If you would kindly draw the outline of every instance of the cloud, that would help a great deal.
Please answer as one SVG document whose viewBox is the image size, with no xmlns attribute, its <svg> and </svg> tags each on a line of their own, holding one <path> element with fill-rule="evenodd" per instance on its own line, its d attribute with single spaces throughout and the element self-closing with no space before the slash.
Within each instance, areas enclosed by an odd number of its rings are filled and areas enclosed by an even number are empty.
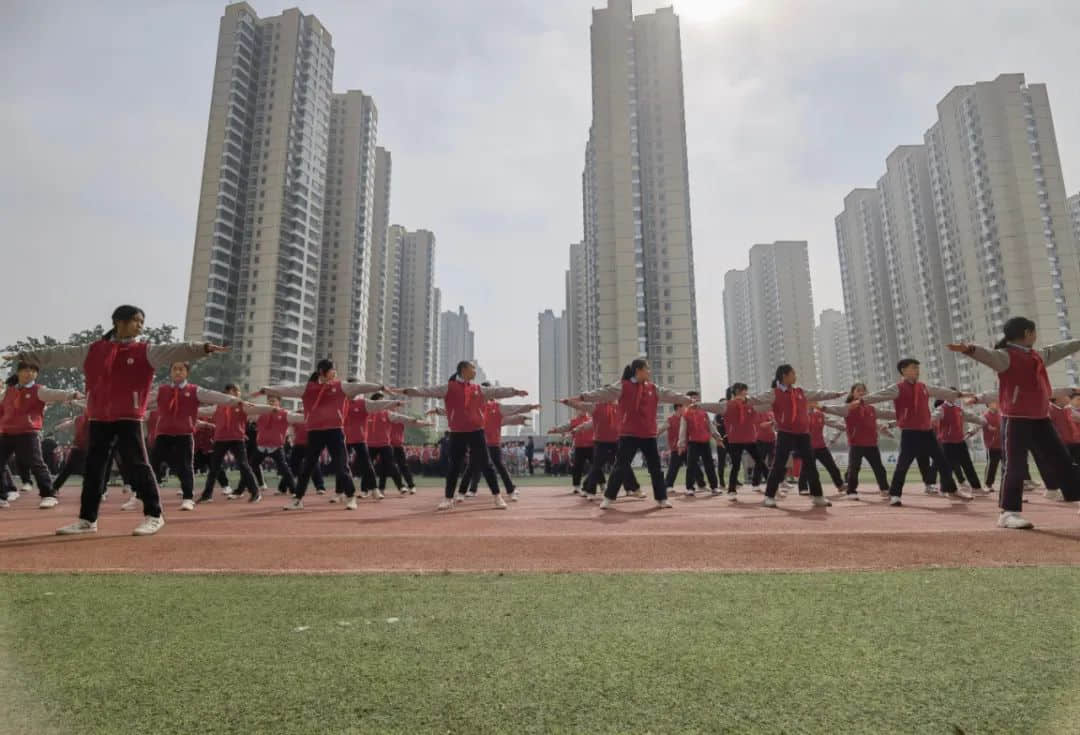
<svg viewBox="0 0 1080 735">
<path fill-rule="evenodd" d="M 720 277 L 726 269 L 746 266 L 748 248 L 757 241 L 808 239 L 816 308 L 842 307 L 832 221 L 850 188 L 874 185 L 893 146 L 918 141 L 936 117 L 935 104 L 952 86 L 1019 70 L 1049 87 L 1069 192 L 1080 189 L 1080 98 L 1076 97 L 1080 3 L 1052 0 L 1019 9 L 1004 1 L 958 0 L 952 3 L 754 0 L 711 22 L 683 21 L 683 46 L 703 389 L 715 396 L 726 382 Z M 546 308 L 562 308 L 568 244 L 581 238 L 580 178 L 590 115 L 589 25 L 592 0 L 438 2 L 434 0 L 319 1 L 300 4 L 329 27 L 336 51 L 335 90 L 359 88 L 374 96 L 379 109 L 379 140 L 394 153 L 391 219 L 408 227 L 431 229 L 437 235 L 437 277 L 446 310 L 464 304 L 477 335 L 479 358 L 491 376 L 536 391 L 536 314 Z M 1 149 L 0 218 L 6 224 L 3 255 L 27 276 L 6 280 L 10 317 L 0 327 L 0 344 L 25 334 L 64 334 L 105 319 L 117 302 L 143 304 L 153 322 L 183 323 L 219 16 L 224 2 L 112 2 L 78 14 L 61 2 L 23 2 L 10 9 L 0 33 L 0 87 L 5 103 L 0 132 L 12 144 Z M 262 15 L 277 14 L 285 5 L 253 3 Z M 638 14 L 668 3 L 636 2 Z"/>
</svg>

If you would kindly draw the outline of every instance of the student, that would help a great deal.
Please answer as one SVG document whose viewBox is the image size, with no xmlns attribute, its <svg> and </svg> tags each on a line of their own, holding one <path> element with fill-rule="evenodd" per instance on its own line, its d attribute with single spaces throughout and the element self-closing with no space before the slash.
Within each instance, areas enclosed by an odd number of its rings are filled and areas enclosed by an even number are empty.
<svg viewBox="0 0 1080 735">
<path fill-rule="evenodd" d="M 860 382 L 852 386 L 843 406 L 823 406 L 822 411 L 844 418 L 844 428 L 849 448 L 849 456 L 847 474 L 845 480 L 846 493 L 849 499 L 857 500 L 859 476 L 863 459 L 867 461 L 873 471 L 880 492 L 887 496 L 889 492 L 887 475 L 880 453 L 878 435 L 884 430 L 879 427 L 878 418 L 895 419 L 895 412 L 877 409 L 873 406 L 862 401 L 868 392 L 865 384 Z"/>
<path fill-rule="evenodd" d="M 396 422 L 391 424 L 391 433 L 390 440 L 395 463 L 405 483 L 406 489 L 402 494 L 415 494 L 416 489 L 415 480 L 410 465 L 410 457 L 405 445 L 405 435 L 408 424 L 404 422 Z M 412 425 L 419 425 L 414 418 Z M 431 425 L 425 421 L 422 425 Z"/>
<path fill-rule="evenodd" d="M 1023 471 L 1029 451 L 1042 458 L 1044 466 L 1058 482 L 1064 499 L 1070 502 L 1080 501 L 1080 469 L 1056 431 L 1049 417 L 1049 405 L 1053 394 L 1046 368 L 1080 350 L 1080 340 L 1067 341 L 1036 350 L 1037 332 L 1035 322 L 1023 317 L 1012 317 L 1004 325 L 1002 339 L 990 350 L 971 344 L 949 344 L 948 349 L 987 365 L 997 372 L 999 380 L 999 405 L 1003 417 L 1004 477 L 999 504 L 1002 512 L 998 520 L 998 527 L 1010 529 L 1031 529 L 1034 525 L 1020 515 L 1023 489 Z"/>
<path fill-rule="evenodd" d="M 143 330 L 145 315 L 140 308 L 124 304 L 113 311 L 111 329 L 100 339 L 89 345 L 67 346 L 29 351 L 16 357 L 44 368 L 55 367 L 83 368 L 87 388 L 87 407 L 90 423 L 86 466 L 78 521 L 57 531 L 61 536 L 96 532 L 99 507 L 108 469 L 109 453 L 115 444 L 120 464 L 126 467 L 134 490 L 143 503 L 144 519 L 133 531 L 134 535 L 145 536 L 157 533 L 164 525 L 157 482 L 148 462 L 142 425 L 156 369 L 180 361 L 193 361 L 226 349 L 210 343 L 182 343 L 152 346 L 137 339 Z"/>
<path fill-rule="evenodd" d="M 579 400 L 586 402 L 617 401 L 621 427 L 614 471 L 608 480 L 601 509 L 610 508 L 615 502 L 622 477 L 633 473 L 631 463 L 638 452 L 642 453 L 652 482 L 655 504 L 660 508 L 671 508 L 661 467 L 655 432 L 658 403 L 663 402 L 685 405 L 693 402 L 690 397 L 658 386 L 651 382 L 651 371 L 647 360 L 638 357 L 626 366 L 620 382 L 579 396 Z"/>
<path fill-rule="evenodd" d="M 74 401 L 80 397 L 79 392 L 50 389 L 37 383 L 38 369 L 37 364 L 22 359 L 17 363 L 15 373 L 6 380 L 6 390 L 3 396 L 3 417 L 0 424 L 0 467 L 6 467 L 13 455 L 17 462 L 28 467 L 36 480 L 40 496 L 39 508 L 48 509 L 55 507 L 58 503 L 50 473 L 42 455 L 41 438 L 45 409 L 48 404 Z M 6 500 L 7 491 L 0 500 Z"/>
<path fill-rule="evenodd" d="M 737 382 L 728 389 L 729 399 L 720 402 L 699 404 L 701 409 L 714 412 L 718 416 L 723 416 L 727 434 L 727 449 L 731 459 L 731 468 L 727 488 L 727 498 L 733 502 L 737 502 L 737 481 L 743 454 L 747 454 L 754 460 L 755 466 L 753 470 L 748 472 L 755 482 L 753 488 L 755 492 L 760 492 L 760 487 L 756 484 L 760 477 L 765 477 L 764 465 L 765 460 L 757 440 L 763 416 L 748 400 L 748 387 L 745 383 Z"/>
<path fill-rule="evenodd" d="M 268 404 L 259 406 L 241 401 L 239 388 L 234 384 L 225 385 L 225 394 L 237 400 L 232 404 L 217 403 L 216 407 L 199 408 L 199 417 L 212 418 L 215 428 L 214 445 L 210 460 L 210 470 L 202 493 L 197 502 L 201 504 L 212 502 L 215 480 L 222 468 L 226 455 L 231 455 L 241 478 L 235 493 L 226 493 L 225 497 L 229 500 L 241 498 L 246 490 L 252 492 L 248 502 L 256 503 L 262 500 L 261 486 L 250 465 L 247 450 L 247 428 L 249 416 L 257 417 L 273 413 L 276 409 Z"/>
<path fill-rule="evenodd" d="M 573 457 L 571 467 L 572 495 L 578 495 L 582 493 L 581 487 L 583 478 L 587 477 L 586 468 L 591 472 L 595 459 L 594 449 L 595 445 L 594 433 L 589 431 L 576 431 L 582 426 L 590 423 L 592 419 L 587 410 L 583 408 L 577 408 L 575 416 L 566 424 L 554 427 L 549 430 L 549 434 L 568 434 L 572 436 L 573 450 Z"/>
<path fill-rule="evenodd" d="M 154 438 L 150 445 L 151 465 L 161 478 L 159 467 L 166 465 L 177 477 L 180 483 L 182 496 L 180 511 L 191 511 L 195 510 L 194 491 L 194 435 L 198 421 L 200 404 L 228 407 L 240 405 L 240 399 L 235 395 L 229 395 L 206 389 L 188 382 L 190 367 L 189 362 L 179 361 L 170 365 L 170 383 L 161 385 L 149 405 L 153 408 Z"/>
<path fill-rule="evenodd" d="M 813 506 L 830 507 L 832 502 L 824 498 L 811 444 L 808 402 L 833 399 L 843 396 L 843 392 L 805 391 L 796 385 L 798 375 L 791 365 L 783 364 L 777 367 L 770 392 L 750 398 L 752 404 L 770 406 L 774 417 L 777 433 L 775 453 L 766 485 L 766 491 L 763 506 L 772 508 L 776 507 L 775 497 L 783 480 L 788 458 L 793 455 L 803 461 Z"/>
<path fill-rule="evenodd" d="M 826 416 L 818 402 L 810 401 L 808 405 L 808 411 L 811 445 L 813 452 L 814 461 L 821 464 L 829 474 L 838 493 L 844 494 L 846 489 L 845 482 L 824 438 L 825 425 L 846 431 L 846 425 L 836 420 Z M 809 487 L 806 462 L 797 474 L 800 495 L 807 494 Z"/>
<path fill-rule="evenodd" d="M 281 407 L 280 397 L 267 396 L 267 411 L 258 416 L 254 422 L 255 432 L 254 442 L 248 442 L 249 460 L 259 485 L 259 491 L 267 489 L 261 473 L 261 466 L 268 458 L 272 461 L 279 476 L 279 487 L 276 494 L 292 493 L 295 489 L 295 477 L 289 465 L 284 448 L 289 427 L 305 422 L 302 414 L 288 411 Z M 242 483 L 238 488 L 238 493 L 242 494 L 245 488 Z"/>
<path fill-rule="evenodd" d="M 88 440 L 88 420 L 85 410 L 85 402 L 74 401 L 73 405 L 81 405 L 83 412 L 76 416 L 62 421 L 54 427 L 55 432 L 70 427 L 73 432 L 73 438 L 67 455 L 58 473 L 53 480 L 53 488 L 58 493 L 72 474 L 83 475 L 85 469 L 86 451 Z"/>
<path fill-rule="evenodd" d="M 952 468 L 959 487 L 969 492 L 975 491 L 981 493 L 982 487 L 972 461 L 966 439 L 971 435 L 965 433 L 965 423 L 975 424 L 981 427 L 985 422 L 981 416 L 965 410 L 960 402 L 940 400 L 935 402 L 934 418 L 939 422 L 938 436 L 942 449 Z"/>
<path fill-rule="evenodd" d="M 328 359 L 321 359 L 306 384 L 265 387 L 259 392 L 269 395 L 302 399 L 308 443 L 302 466 L 297 479 L 297 486 L 294 500 L 285 506 L 284 510 L 301 510 L 308 483 L 324 449 L 329 452 L 333 469 L 339 483 L 343 485 L 348 499 L 354 498 L 356 490 L 348 467 L 344 429 L 347 399 L 360 395 L 385 390 L 383 386 L 365 383 L 343 383 L 338 379 L 334 363 Z"/>
<path fill-rule="evenodd" d="M 591 421 L 582 424 L 572 431 L 575 435 L 579 432 L 592 431 L 594 446 L 593 460 L 590 471 L 582 486 L 582 497 L 590 503 L 597 495 L 597 487 L 606 485 L 604 475 L 609 469 L 613 471 L 620 431 L 618 407 L 617 403 L 612 401 L 596 402 L 583 402 L 576 398 L 569 398 L 559 401 L 573 408 L 583 410 L 591 416 Z M 634 494 L 639 497 L 645 497 L 635 476 L 632 472 L 629 476 L 617 478 L 620 484 L 625 484 L 627 494 Z"/>
<path fill-rule="evenodd" d="M 715 496 L 720 494 L 720 486 L 713 461 L 710 439 L 716 438 L 718 446 L 723 446 L 723 440 L 718 432 L 713 428 L 707 412 L 699 405 L 695 405 L 700 398 L 699 391 L 688 391 L 687 395 L 696 403 L 683 408 L 679 429 L 678 442 L 678 449 L 685 454 L 687 463 L 686 484 L 686 495 L 692 498 L 695 494 L 694 483 L 700 462 L 704 464 L 704 473 L 708 481 L 711 494 Z"/>
<path fill-rule="evenodd" d="M 503 460 L 501 441 L 502 425 L 526 425 L 528 420 L 525 415 L 542 407 L 538 404 L 502 404 L 495 400 L 489 400 L 484 409 L 486 442 L 491 463 L 504 484 L 507 496 L 515 502 L 519 499 L 519 495 Z M 577 467 L 578 438 L 574 434 L 574 451 L 575 467 Z M 588 461 L 593 461 L 590 441 Z M 481 383 L 483 388 L 491 388 L 490 383 Z M 475 493 L 476 484 L 472 488 Z"/>
<path fill-rule="evenodd" d="M 761 461 L 756 461 L 751 480 L 751 486 L 758 489 L 766 479 L 771 470 L 774 461 L 777 436 L 775 429 L 775 417 L 771 409 L 760 413 L 757 420 L 757 427 L 755 441 L 757 451 Z M 782 487 L 788 486 L 785 481 Z"/>
<path fill-rule="evenodd" d="M 672 414 L 657 424 L 657 439 L 666 434 L 669 457 L 667 471 L 665 477 L 665 485 L 670 492 L 674 487 L 679 471 L 686 462 L 686 450 L 679 450 L 678 439 L 684 409 L 683 405 L 676 405 Z M 691 471 L 688 466 L 686 474 L 691 475 Z"/>
<path fill-rule="evenodd" d="M 726 467 L 728 461 L 727 434 L 724 416 L 717 414 L 712 418 L 717 435 L 720 437 L 716 445 L 716 461 L 718 481 L 721 488 L 726 487 L 725 475 Z M 731 398 L 730 386 L 727 390 L 726 400 Z"/>
<path fill-rule="evenodd" d="M 447 384 L 442 386 L 414 387 L 404 389 L 402 393 L 409 396 L 443 399 L 450 429 L 448 447 L 449 461 L 443 498 L 437 510 L 452 510 L 454 502 L 454 493 L 458 479 L 463 469 L 466 452 L 470 453 L 472 458 L 471 475 L 476 476 L 488 466 L 483 411 L 486 401 L 517 396 L 526 396 L 528 392 L 509 387 L 483 387 L 472 382 L 476 374 L 476 367 L 471 361 L 460 361 L 457 366 L 455 373 L 449 377 Z M 495 508 L 505 509 L 506 505 L 495 487 L 493 491 Z"/>
<path fill-rule="evenodd" d="M 344 428 L 347 448 L 352 454 L 351 470 L 354 477 L 359 477 L 361 482 L 360 495 L 364 499 L 374 492 L 376 499 L 382 499 L 383 495 L 379 490 L 368 442 L 369 429 L 371 416 L 380 411 L 396 409 L 404 405 L 404 401 L 392 400 L 384 400 L 381 393 L 373 393 L 370 399 L 360 396 L 350 399 L 347 405 L 348 410 Z M 342 486 L 330 501 L 337 502 L 344 492 Z M 346 510 L 355 509 L 356 504 L 354 499 L 346 502 Z M 356 379 L 350 379 L 349 383 L 355 383 Z"/>
<path fill-rule="evenodd" d="M 919 457 L 931 460 L 937 465 L 941 475 L 941 489 L 944 494 L 954 499 L 972 500 L 972 495 L 964 489 L 958 489 L 952 477 L 952 469 L 933 431 L 929 400 L 933 398 L 956 401 L 963 396 L 960 392 L 926 385 L 920 381 L 920 362 L 912 358 L 905 358 L 898 362 L 897 367 L 902 379 L 896 384 L 863 398 L 863 403 L 870 404 L 893 400 L 898 425 L 901 430 L 900 452 L 890 487 L 890 506 L 898 507 L 902 505 L 901 497 L 908 470 L 912 462 Z"/>
<path fill-rule="evenodd" d="M 378 486 L 374 492 L 376 500 L 383 500 L 387 477 L 391 477 L 400 494 L 407 494 L 402 475 L 395 459 L 391 442 L 392 426 L 396 424 L 406 425 L 431 426 L 430 422 L 417 420 L 410 416 L 383 409 L 371 413 L 368 420 L 368 447 L 378 475 Z M 376 393 L 373 397 L 372 404 L 379 401 L 382 394 Z"/>
<path fill-rule="evenodd" d="M 498 413 L 499 428 L 494 427 L 494 419 L 485 418 L 485 433 L 488 444 L 489 467 L 482 474 L 490 489 L 498 484 L 498 479 L 501 477 L 507 490 L 506 495 L 511 501 L 516 502 L 520 497 L 502 461 L 501 434 L 502 426 L 515 425 L 527 425 L 530 420 L 527 416 L 518 414 L 503 416 Z M 476 497 L 479 483 L 479 476 L 473 474 L 470 470 L 470 465 L 467 461 L 461 487 L 459 486 L 459 497 Z M 466 486 L 464 480 L 471 477 L 471 484 Z M 467 490 L 467 496 L 460 495 Z"/>
<path fill-rule="evenodd" d="M 1080 417 L 1071 404 L 1080 405 L 1080 390 L 1074 390 L 1070 397 L 1062 394 L 1055 395 L 1049 406 L 1049 416 L 1059 436 L 1073 458 L 1074 463 L 1080 464 Z"/>
</svg>

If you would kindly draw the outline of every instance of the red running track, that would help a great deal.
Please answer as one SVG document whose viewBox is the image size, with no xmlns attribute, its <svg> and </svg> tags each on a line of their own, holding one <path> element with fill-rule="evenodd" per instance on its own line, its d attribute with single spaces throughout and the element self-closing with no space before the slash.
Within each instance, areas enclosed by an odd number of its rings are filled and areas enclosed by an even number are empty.
<svg viewBox="0 0 1080 735">
<path fill-rule="evenodd" d="M 311 493 L 302 512 L 282 512 L 283 498 L 269 495 L 259 504 L 219 499 L 192 512 L 180 512 L 174 490 L 166 490 L 166 527 L 150 539 L 130 536 L 140 514 L 120 511 L 124 497 L 115 488 L 101 512 L 98 534 L 76 538 L 54 536 L 55 528 L 73 521 L 77 513 L 77 488 L 67 487 L 57 508 L 39 511 L 35 495 L 25 495 L 0 513 L 0 571 L 220 572 L 289 573 L 492 571 L 852 570 L 949 566 L 1080 565 L 1080 520 L 1075 505 L 1046 501 L 1040 492 L 1029 494 L 1024 514 L 1037 525 L 1035 532 L 996 529 L 996 498 L 987 496 L 965 503 L 926 495 L 915 485 L 909 487 L 903 508 L 889 508 L 876 493 L 862 493 L 862 501 L 835 500 L 832 509 L 812 508 L 808 499 L 791 495 L 776 510 L 760 507 L 761 496 L 746 491 L 733 504 L 724 497 L 673 498 L 674 509 L 658 511 L 650 500 L 622 499 L 608 512 L 554 487 L 522 487 L 522 499 L 504 511 L 494 509 L 490 495 L 480 495 L 448 513 L 433 512 L 441 493 L 426 487 L 413 496 L 388 495 L 384 501 L 364 500 L 355 512 Z"/>
</svg>

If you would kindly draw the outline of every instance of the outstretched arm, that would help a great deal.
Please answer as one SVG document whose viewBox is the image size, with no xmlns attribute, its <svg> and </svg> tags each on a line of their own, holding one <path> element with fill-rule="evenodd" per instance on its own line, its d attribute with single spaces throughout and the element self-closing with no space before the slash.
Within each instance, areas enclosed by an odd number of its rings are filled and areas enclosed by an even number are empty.
<svg viewBox="0 0 1080 735">
<path fill-rule="evenodd" d="M 262 394 L 293 398 L 302 398 L 308 385 L 306 384 L 286 384 L 264 387 L 257 391 L 256 395 Z"/>
<path fill-rule="evenodd" d="M 506 417 L 529 413 L 534 410 L 541 408 L 540 404 L 501 404 L 500 409 L 502 416 Z"/>
<path fill-rule="evenodd" d="M 203 404 L 222 405 L 236 405 L 241 402 L 241 398 L 199 387 L 196 392 L 196 396 L 199 402 Z"/>
<path fill-rule="evenodd" d="M 892 385 L 863 397 L 862 402 L 868 404 L 872 404 L 896 400 L 899 395 L 899 389 L 897 385 Z"/>
<path fill-rule="evenodd" d="M 809 390 L 804 390 L 804 394 L 807 400 L 808 401 L 813 402 L 833 400 L 847 396 L 847 391 L 827 391 L 817 390 L 813 391 Z"/>
<path fill-rule="evenodd" d="M 438 386 L 416 387 L 402 388 L 400 393 L 412 397 L 422 397 L 444 399 L 447 393 L 448 385 L 436 385 Z"/>
<path fill-rule="evenodd" d="M 37 365 L 40 369 L 53 368 L 81 368 L 90 349 L 90 345 L 63 345 L 54 347 L 46 347 L 4 356 L 5 361 L 25 361 Z"/>
<path fill-rule="evenodd" d="M 687 395 L 679 392 L 657 386 L 657 397 L 660 402 L 670 403 L 678 405 L 688 405 L 693 403 L 694 399 Z"/>
<path fill-rule="evenodd" d="M 1073 339 L 1075 340 L 1064 341 L 1042 348 L 1041 352 L 1044 362 L 1047 366 L 1051 365 L 1079 351 L 1080 351 L 1080 339 Z"/>
<path fill-rule="evenodd" d="M 47 404 L 71 402 L 80 398 L 83 395 L 77 391 L 71 391 L 52 389 L 41 386 L 38 390 L 37 396 L 43 402 Z"/>
<path fill-rule="evenodd" d="M 592 391 L 586 392 L 577 397 L 580 401 L 597 403 L 600 402 L 608 402 L 618 400 L 621 395 L 622 389 L 621 381 Z"/>
<path fill-rule="evenodd" d="M 359 395 L 375 393 L 383 390 L 384 386 L 372 383 L 350 382 L 342 383 L 342 389 L 345 394 L 351 398 L 353 398 Z"/>
<path fill-rule="evenodd" d="M 156 345 L 149 345 L 147 349 L 147 359 L 154 368 L 169 366 L 177 362 L 190 362 L 203 359 L 214 353 L 226 351 L 228 349 L 208 342 L 185 342 L 179 343 Z"/>
<path fill-rule="evenodd" d="M 1011 362 L 1008 351 L 1003 349 L 987 349 L 977 345 L 962 343 L 951 343 L 945 346 L 952 352 L 961 354 L 986 365 L 999 373 L 1007 370 Z"/>
<path fill-rule="evenodd" d="M 483 396 L 490 400 L 496 400 L 513 397 L 522 397 L 528 395 L 527 391 L 511 387 L 481 387 Z"/>
<path fill-rule="evenodd" d="M 698 406 L 702 409 L 708 412 L 711 412 L 718 415 L 725 415 L 728 404 L 727 400 L 709 403 L 699 403 Z"/>
</svg>

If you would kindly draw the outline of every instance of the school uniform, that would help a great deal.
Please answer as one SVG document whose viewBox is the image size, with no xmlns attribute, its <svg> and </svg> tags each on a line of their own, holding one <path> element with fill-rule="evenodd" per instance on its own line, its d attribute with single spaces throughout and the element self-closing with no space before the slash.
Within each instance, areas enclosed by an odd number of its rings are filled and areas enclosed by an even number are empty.
<svg viewBox="0 0 1080 735">
<path fill-rule="evenodd" d="M 365 494 L 377 489 L 378 481 L 373 464 L 372 452 L 369 448 L 368 438 L 371 416 L 375 413 L 400 406 L 403 402 L 392 400 L 369 400 L 362 396 L 358 396 L 349 400 L 344 428 L 346 444 L 352 455 L 351 471 L 354 477 L 359 477 L 361 482 L 361 492 Z"/>
<path fill-rule="evenodd" d="M 485 426 L 485 437 L 491 466 L 502 480 L 509 495 L 517 491 L 504 462 L 501 441 L 502 425 L 525 425 L 525 414 L 532 410 L 531 404 L 501 404 L 497 401 L 491 399 L 484 408 Z M 578 434 L 574 433 L 574 467 L 579 477 L 585 462 L 592 462 L 592 445 L 591 436 L 582 436 L 579 443 Z M 478 485 L 478 476 L 474 474 L 472 489 L 474 493 Z M 578 426 L 588 421 L 588 417 L 577 417 L 585 420 L 576 422 Z M 583 450 L 579 461 L 579 448 Z M 570 427 L 574 426 L 575 422 L 571 421 Z"/>
<path fill-rule="evenodd" d="M 981 426 L 983 422 L 982 417 L 965 411 L 960 405 L 952 402 L 944 402 L 935 412 L 935 416 L 938 420 L 938 437 L 943 451 L 951 466 L 958 483 L 966 483 L 974 489 L 981 489 L 981 485 L 972 460 L 966 440 L 965 423 L 973 423 Z"/>
<path fill-rule="evenodd" d="M 922 381 L 912 382 L 901 379 L 897 384 L 865 397 L 862 403 L 871 404 L 893 400 L 898 425 L 901 430 L 900 452 L 890 487 L 890 498 L 900 498 L 910 465 L 918 457 L 933 461 L 940 473 L 942 490 L 948 494 L 956 493 L 957 487 L 952 477 L 952 468 L 945 455 L 932 428 L 932 417 L 929 405 L 931 397 L 954 401 L 960 398 L 960 392 L 925 385 Z"/>
<path fill-rule="evenodd" d="M 280 386 L 264 388 L 264 392 L 284 397 L 301 398 L 307 433 L 307 447 L 298 476 L 295 496 L 297 503 L 301 503 L 324 449 L 329 452 L 332 469 L 337 479 L 337 490 L 350 498 L 354 497 L 356 491 L 348 465 L 348 453 L 344 431 L 348 400 L 362 394 L 376 392 L 382 389 L 380 385 L 363 383 L 343 383 L 337 380 L 323 382 L 312 380 L 305 384 Z"/>
<path fill-rule="evenodd" d="M 983 429 L 983 442 L 988 454 L 985 479 L 986 488 L 993 488 L 1002 456 L 1001 415 L 999 411 L 988 410 L 982 415 L 985 422 Z"/>
<path fill-rule="evenodd" d="M 293 426 L 293 441 L 289 451 L 289 468 L 294 478 L 299 475 L 307 455 L 308 436 L 305 419 Z M 326 493 L 325 480 L 320 463 L 316 462 L 311 473 L 311 481 L 319 494 Z M 283 477 L 279 483 L 279 491 L 285 491 L 285 481 Z"/>
<path fill-rule="evenodd" d="M 410 458 L 404 445 L 406 427 L 406 423 L 393 423 L 391 427 L 391 445 L 395 462 L 407 488 L 411 491 L 415 489 L 415 480 L 410 465 Z"/>
<path fill-rule="evenodd" d="M 1049 416 L 1059 436 L 1073 458 L 1074 463 L 1080 464 L 1080 412 L 1068 405 L 1062 407 L 1052 402 L 1049 406 Z"/>
<path fill-rule="evenodd" d="M 999 377 L 999 405 L 1002 417 L 1004 477 L 999 505 L 1005 513 L 1017 513 L 1021 510 L 1024 474 L 1027 456 L 1030 451 L 1042 462 L 1041 466 L 1056 480 L 1064 500 L 1072 502 L 1080 500 L 1080 465 L 1075 461 L 1056 430 L 1049 416 L 1053 393 L 1046 367 L 1080 350 L 1080 340 L 1071 340 L 1036 350 L 1021 345 L 1009 344 L 1004 348 L 991 350 L 974 346 L 964 354 L 994 369 Z"/>
<path fill-rule="evenodd" d="M 187 381 L 160 385 L 152 402 L 154 407 L 148 422 L 152 437 L 150 454 L 151 464 L 161 482 L 161 469 L 164 465 L 176 475 L 180 483 L 183 499 L 189 500 L 194 498 L 194 437 L 199 418 L 199 409 L 202 404 L 211 404 L 217 406 L 233 406 L 239 404 L 239 398 L 202 388 Z"/>
<path fill-rule="evenodd" d="M 203 491 L 198 500 L 199 503 L 212 502 L 216 476 L 222 471 L 226 455 L 231 453 L 236 468 L 240 474 L 240 481 L 236 493 L 231 497 L 240 497 L 246 489 L 250 489 L 251 495 L 250 502 L 258 502 L 261 498 L 260 485 L 250 465 L 247 450 L 247 437 L 248 411 L 238 402 L 233 405 L 218 405 L 214 408 L 200 408 L 198 415 L 203 418 L 212 418 L 215 427 L 214 444 L 210 459 L 210 468 Z M 256 411 L 263 413 L 269 406 L 250 408 L 254 416 Z"/>
<path fill-rule="evenodd" d="M 449 462 L 444 491 L 445 501 L 452 501 L 459 477 L 465 468 L 466 453 L 470 455 L 469 480 L 470 487 L 473 478 L 478 477 L 489 464 L 486 439 L 484 429 L 484 408 L 488 400 L 497 400 L 515 395 L 518 391 L 510 387 L 484 387 L 455 375 L 446 385 L 411 389 L 409 395 L 420 397 L 438 398 L 443 400 L 449 427 L 448 458 Z M 497 484 L 492 493 L 498 495 Z"/>
<path fill-rule="evenodd" d="M 0 467 L 5 467 L 13 456 L 17 463 L 25 465 L 35 478 L 41 499 L 53 497 L 55 493 L 51 475 L 43 457 L 41 443 L 41 434 L 45 409 L 48 404 L 74 400 L 75 393 L 46 388 L 35 382 L 24 385 L 14 385 L 7 388 L 2 399 L 3 409 L 0 421 Z"/>
<path fill-rule="evenodd" d="M 80 524 L 58 530 L 62 533 L 80 533 L 95 529 L 101 498 L 105 485 L 111 450 L 115 447 L 120 464 L 128 473 L 132 488 L 143 503 L 144 515 L 149 519 L 160 519 L 162 514 L 157 482 L 150 466 L 144 441 L 142 422 L 145 417 L 155 370 L 176 362 L 191 362 L 208 356 L 206 343 L 182 343 L 152 346 L 141 340 L 112 338 L 85 345 L 60 347 L 23 353 L 18 358 L 37 364 L 41 369 L 57 367 L 82 368 L 86 378 L 87 408 L 90 423 L 86 467 L 80 504 Z M 146 521 L 134 530 L 140 536 L 156 532 L 162 524 L 161 520 Z"/>
<path fill-rule="evenodd" d="M 808 405 L 810 401 L 830 400 L 845 395 L 841 393 L 817 391 L 808 392 L 797 386 L 785 386 L 780 384 L 771 391 L 750 399 L 752 404 L 770 406 L 774 417 L 777 435 L 774 459 L 766 484 L 766 497 L 773 500 L 783 479 L 788 457 L 793 455 L 803 461 L 807 485 L 813 497 L 823 497 L 823 492 L 812 449 Z"/>
<path fill-rule="evenodd" d="M 844 429 L 849 449 L 849 458 L 845 483 L 848 495 L 857 495 L 857 491 L 861 466 L 864 459 L 870 465 L 880 492 L 888 492 L 889 488 L 887 474 L 881 456 L 879 446 L 879 418 L 895 418 L 895 413 L 877 409 L 872 405 L 858 401 L 842 406 L 825 406 L 822 411 L 844 417 Z"/>
<path fill-rule="evenodd" d="M 713 411 L 718 416 L 722 416 L 727 433 L 726 449 L 731 461 L 731 468 L 727 487 L 729 495 L 733 496 L 737 491 L 737 481 L 744 452 L 754 460 L 755 466 L 748 474 L 752 477 L 752 485 L 757 486 L 766 473 L 765 462 L 758 439 L 761 429 L 760 425 L 766 419 L 766 415 L 756 410 L 754 406 L 744 399 L 733 398 L 715 403 L 701 403 L 701 408 L 707 411 Z"/>
<path fill-rule="evenodd" d="M 841 491 L 845 490 L 844 480 L 825 439 L 824 432 L 826 425 L 836 428 L 846 430 L 846 425 L 830 420 L 821 409 L 809 410 L 809 423 L 813 461 L 820 464 L 825 468 L 837 489 Z M 798 485 L 800 491 L 808 489 L 808 478 L 805 471 L 806 464 L 795 474 L 799 478 Z"/>
<path fill-rule="evenodd" d="M 762 461 L 756 461 L 751 480 L 751 485 L 755 487 L 760 486 L 766 479 L 774 462 L 777 436 L 775 429 L 775 417 L 773 412 L 770 410 L 765 412 L 759 417 L 755 442 L 758 454 Z"/>
<path fill-rule="evenodd" d="M 714 437 L 720 439 L 719 433 L 713 430 L 708 413 L 699 406 L 692 406 L 685 409 L 680 417 L 678 447 L 686 447 L 686 459 L 688 467 L 686 475 L 686 491 L 693 491 L 695 483 L 698 479 L 699 465 L 703 463 L 705 477 L 708 481 L 708 485 L 714 494 L 718 493 L 720 486 L 713 461 L 711 441 Z"/>
<path fill-rule="evenodd" d="M 656 436 L 656 420 L 659 401 L 686 405 L 692 401 L 688 396 L 660 387 L 649 381 L 639 382 L 635 379 L 628 379 L 582 395 L 581 400 L 588 402 L 600 402 L 617 401 L 620 430 L 615 466 L 615 470 L 609 478 L 605 491 L 605 499 L 610 502 L 615 500 L 623 477 L 633 473 L 632 462 L 638 451 L 642 454 L 652 482 L 654 498 L 660 504 L 667 504 L 667 488 L 661 468 Z"/>
</svg>

